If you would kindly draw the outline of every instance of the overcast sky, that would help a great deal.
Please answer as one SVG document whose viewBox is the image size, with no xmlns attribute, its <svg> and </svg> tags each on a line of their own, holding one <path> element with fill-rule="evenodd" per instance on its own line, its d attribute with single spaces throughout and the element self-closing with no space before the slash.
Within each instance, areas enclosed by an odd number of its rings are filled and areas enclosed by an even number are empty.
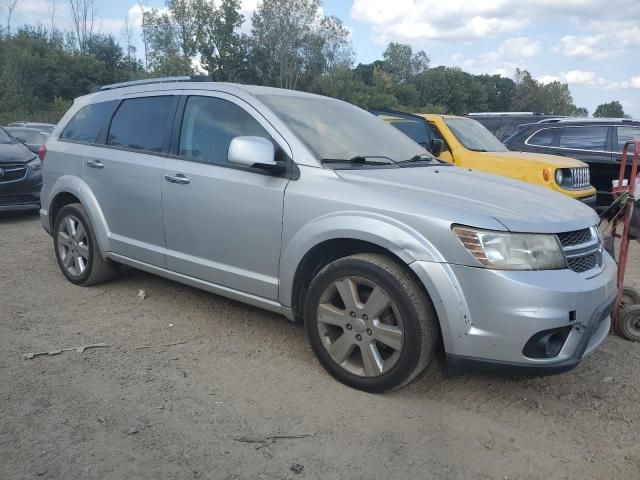
<svg viewBox="0 0 640 480">
<path fill-rule="evenodd" d="M 591 114 L 598 104 L 616 99 L 621 101 L 627 113 L 640 118 L 640 0 L 323 0 L 324 15 L 336 15 L 350 27 L 358 62 L 370 62 L 381 57 L 385 45 L 391 41 L 408 43 L 416 50 L 424 49 L 430 56 L 434 65 L 458 66 L 471 73 L 497 73 L 512 77 L 516 67 L 527 68 L 535 78 L 545 82 L 557 79 L 569 83 L 576 105 L 587 107 Z M 96 0 L 102 32 L 119 36 L 126 15 L 139 26 L 139 11 L 134 0 Z M 38 22 L 49 23 L 48 4 L 51 0 L 18 0 L 13 25 Z M 69 27 L 68 0 L 54 0 L 56 4 L 56 23 L 59 28 Z M 243 13 L 249 18 L 259 0 L 243 0 Z M 147 0 L 148 6 L 161 7 L 164 0 Z M 0 19 L 6 23 L 6 9 L 0 1 Z"/>
</svg>

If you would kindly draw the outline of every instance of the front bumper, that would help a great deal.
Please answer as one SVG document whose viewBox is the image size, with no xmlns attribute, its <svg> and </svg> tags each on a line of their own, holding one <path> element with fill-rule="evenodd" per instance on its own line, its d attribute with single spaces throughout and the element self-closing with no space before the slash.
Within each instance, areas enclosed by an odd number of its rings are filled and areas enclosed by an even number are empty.
<svg viewBox="0 0 640 480">
<path fill-rule="evenodd" d="M 503 271 L 428 262 L 414 262 L 411 266 L 429 291 L 439 317 L 446 354 L 453 364 L 463 365 L 470 363 L 506 367 L 532 373 L 545 373 L 568 370 L 576 365 L 604 341 L 610 328 L 610 315 L 617 291 L 615 262 L 608 254 L 604 254 L 602 268 L 595 274 L 586 272 L 582 274 L 567 270 L 530 272 Z M 570 331 L 558 353 L 551 358 L 530 358 L 522 352 L 528 341 L 539 332 L 567 327 Z"/>
<path fill-rule="evenodd" d="M 596 200 L 597 196 L 596 195 L 592 195 L 590 196 L 578 198 L 577 199 L 586 205 L 590 207 L 595 209 L 596 207 Z"/>
<path fill-rule="evenodd" d="M 39 174 L 28 174 L 23 178 L 17 181 L 5 182 L 0 182 L 0 212 L 15 211 L 23 211 L 38 210 L 40 207 L 40 193 L 42 186 L 42 176 Z"/>
</svg>

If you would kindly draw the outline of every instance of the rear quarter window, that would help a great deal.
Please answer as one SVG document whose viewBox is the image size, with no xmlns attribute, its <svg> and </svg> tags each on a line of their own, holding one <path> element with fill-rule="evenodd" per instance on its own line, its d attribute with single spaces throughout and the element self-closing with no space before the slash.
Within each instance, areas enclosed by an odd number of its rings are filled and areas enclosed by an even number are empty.
<svg viewBox="0 0 640 480">
<path fill-rule="evenodd" d="M 107 101 L 84 106 L 76 113 L 66 126 L 59 139 L 92 144 L 97 143 L 102 133 L 106 131 L 110 119 L 119 101 Z"/>
<path fill-rule="evenodd" d="M 564 127 L 561 134 L 559 142 L 559 146 L 563 148 L 570 148 L 583 150 L 602 151 L 606 151 L 607 136 L 609 127 L 605 126 L 586 126 L 584 127 Z"/>
</svg>

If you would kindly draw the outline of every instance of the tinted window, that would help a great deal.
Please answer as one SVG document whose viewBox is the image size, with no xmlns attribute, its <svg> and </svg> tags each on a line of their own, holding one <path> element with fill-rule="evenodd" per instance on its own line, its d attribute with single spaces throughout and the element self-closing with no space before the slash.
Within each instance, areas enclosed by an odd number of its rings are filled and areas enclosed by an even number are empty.
<svg viewBox="0 0 640 480">
<path fill-rule="evenodd" d="M 606 150 L 606 144 L 608 129 L 606 126 L 587 126 L 583 127 L 565 127 L 562 132 L 559 143 L 559 147 L 580 149 L 587 150 L 602 151 Z"/>
<path fill-rule="evenodd" d="M 136 98 L 123 101 L 112 120 L 107 143 L 110 145 L 139 150 L 154 152 L 162 152 L 164 143 L 168 137 L 168 128 L 170 117 L 173 112 L 173 106 L 174 96 L 157 96 L 153 97 Z"/>
<path fill-rule="evenodd" d="M 621 153 L 626 142 L 632 140 L 640 140 L 640 127 L 617 127 L 618 143 L 618 149 Z M 630 148 L 629 151 L 633 151 Z"/>
<path fill-rule="evenodd" d="M 531 145 L 544 146 L 550 146 L 554 140 L 557 130 L 558 129 L 554 129 L 549 128 L 547 129 L 540 130 L 533 135 L 527 142 L 527 143 Z"/>
<path fill-rule="evenodd" d="M 87 143 L 96 143 L 102 132 L 107 128 L 109 120 L 118 103 L 117 101 L 110 101 L 87 105 L 78 111 L 64 129 L 60 137 L 62 139 L 70 140 Z"/>
<path fill-rule="evenodd" d="M 229 101 L 211 97 L 191 96 L 188 100 L 186 105 L 181 128 L 179 155 L 189 158 L 209 162 L 227 162 L 229 145 L 235 136 L 258 136 L 271 140 L 270 136 L 262 126 L 247 112 Z"/>
<path fill-rule="evenodd" d="M 387 121 L 392 125 L 416 142 L 425 146 L 429 146 L 430 142 L 430 137 L 425 122 L 421 120 L 408 118 L 392 118 Z"/>
</svg>

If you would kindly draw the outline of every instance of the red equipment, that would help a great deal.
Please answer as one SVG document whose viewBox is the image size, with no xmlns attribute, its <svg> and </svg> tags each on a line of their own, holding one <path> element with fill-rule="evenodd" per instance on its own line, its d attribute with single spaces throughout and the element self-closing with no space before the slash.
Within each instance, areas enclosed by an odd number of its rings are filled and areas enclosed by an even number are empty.
<svg viewBox="0 0 640 480">
<path fill-rule="evenodd" d="M 640 293 L 628 287 L 624 287 L 624 283 L 630 239 L 640 231 L 640 203 L 636 194 L 636 186 L 638 173 L 638 165 L 640 153 L 640 141 L 634 140 L 625 143 L 622 154 L 618 183 L 612 190 L 615 200 L 613 206 L 619 203 L 619 209 L 610 220 L 611 232 L 611 241 L 608 250 L 615 255 L 614 238 L 620 239 L 619 253 L 617 261 L 618 268 L 617 275 L 618 294 L 615 308 L 612 315 L 612 331 L 614 330 L 627 339 L 640 342 Z M 624 183 L 629 147 L 633 147 L 633 155 L 631 161 L 631 175 L 626 186 Z M 634 214 L 634 207 L 639 208 Z M 620 225 L 622 230 L 618 232 Z"/>
</svg>

